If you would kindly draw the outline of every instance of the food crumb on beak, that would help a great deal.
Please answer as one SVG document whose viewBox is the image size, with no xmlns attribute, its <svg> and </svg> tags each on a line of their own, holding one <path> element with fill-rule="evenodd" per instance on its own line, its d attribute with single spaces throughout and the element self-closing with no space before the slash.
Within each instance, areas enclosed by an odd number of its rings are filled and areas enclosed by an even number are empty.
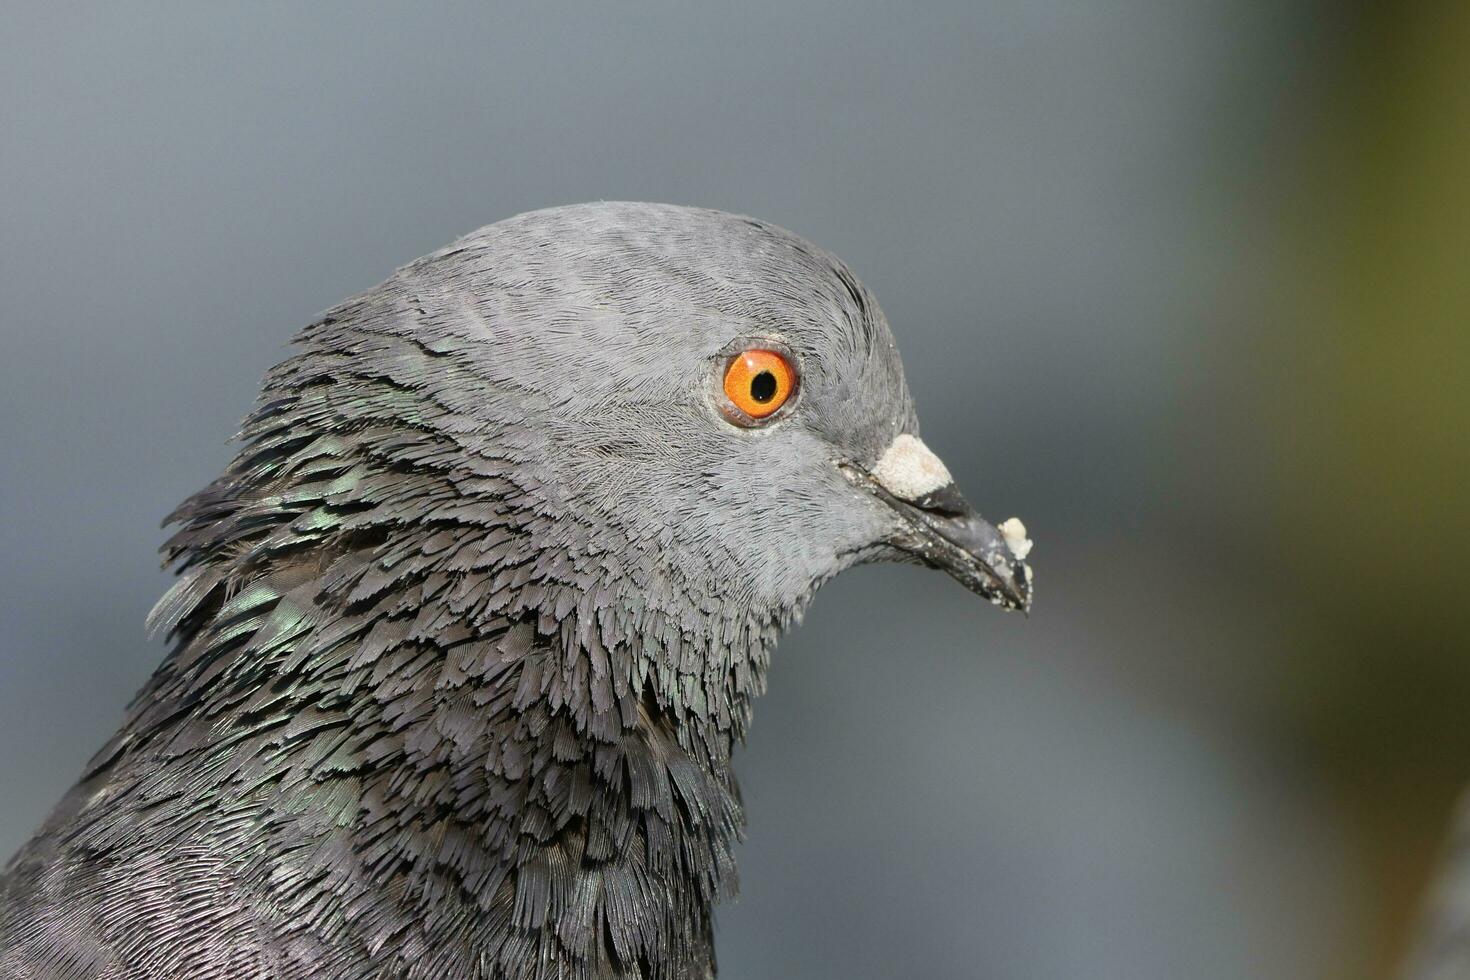
<svg viewBox="0 0 1470 980">
<path fill-rule="evenodd" d="M 1011 517 L 998 525 L 997 530 L 999 530 L 1007 546 L 1018 561 L 1023 561 L 1032 549 L 1033 543 L 1027 536 L 1027 531 L 1022 521 L 1016 517 Z"/>
</svg>

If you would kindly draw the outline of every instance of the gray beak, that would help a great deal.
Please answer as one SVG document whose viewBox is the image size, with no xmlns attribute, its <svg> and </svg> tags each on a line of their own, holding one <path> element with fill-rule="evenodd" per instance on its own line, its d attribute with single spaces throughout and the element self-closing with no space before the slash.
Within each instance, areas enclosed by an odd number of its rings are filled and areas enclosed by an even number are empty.
<svg viewBox="0 0 1470 980">
<path fill-rule="evenodd" d="M 898 530 L 887 541 L 927 565 L 945 571 L 966 587 L 1004 608 L 1029 612 L 1032 595 L 1032 572 L 1024 560 L 1030 549 L 1024 526 L 1014 517 L 997 527 L 984 520 L 965 500 L 942 463 L 915 436 L 901 435 L 871 470 L 849 465 L 842 468 L 849 479 L 884 501 L 901 517 Z"/>
</svg>

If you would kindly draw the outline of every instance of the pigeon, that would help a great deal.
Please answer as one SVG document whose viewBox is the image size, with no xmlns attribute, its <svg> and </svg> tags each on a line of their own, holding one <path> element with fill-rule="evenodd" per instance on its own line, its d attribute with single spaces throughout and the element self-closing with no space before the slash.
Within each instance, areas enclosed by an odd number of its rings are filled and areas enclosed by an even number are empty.
<svg viewBox="0 0 1470 980">
<path fill-rule="evenodd" d="M 923 442 L 892 334 L 873 296 L 840 260 L 777 226 L 719 211 L 641 203 L 597 203 L 540 210 L 489 225 L 407 266 L 308 325 L 267 377 L 227 470 L 175 510 L 163 554 L 178 576 L 149 617 L 170 648 L 111 738 L 0 878 L 0 976 L 30 980 L 261 978 L 357 980 L 680 980 L 715 976 L 712 908 L 737 892 L 734 848 L 745 827 L 730 756 L 744 737 L 779 633 L 799 619 L 820 584 L 857 563 L 897 560 L 940 568 L 999 607 L 1028 611 L 1033 591 L 1026 530 L 1018 520 L 989 524 L 964 499 L 943 462 Z"/>
</svg>

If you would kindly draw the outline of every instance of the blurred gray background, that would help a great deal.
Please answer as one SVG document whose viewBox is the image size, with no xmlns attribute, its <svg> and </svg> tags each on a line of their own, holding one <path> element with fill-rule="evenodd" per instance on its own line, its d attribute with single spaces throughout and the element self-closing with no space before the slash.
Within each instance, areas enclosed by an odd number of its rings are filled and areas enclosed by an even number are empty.
<svg viewBox="0 0 1470 980">
<path fill-rule="evenodd" d="M 0 22 L 0 854 L 15 850 L 119 720 L 125 703 L 163 654 L 141 623 L 166 581 L 155 557 L 161 515 L 219 471 L 261 374 L 314 314 L 469 229 L 528 209 L 590 199 L 650 199 L 761 215 L 838 252 L 875 289 L 898 336 L 927 435 L 988 516 L 1023 515 L 1035 538 L 1038 597 L 1031 620 L 1001 615 L 948 581 L 914 568 L 863 568 L 832 583 L 780 651 L 741 766 L 751 826 L 742 854 L 743 897 L 719 915 L 722 977 L 1208 980 L 1383 976 L 1401 948 L 1451 795 L 1470 765 L 1463 573 L 1465 283 L 1464 185 L 1470 19 L 1462 5 L 1027 0 L 929 3 L 561 4 L 83 4 L 10 0 Z"/>
</svg>

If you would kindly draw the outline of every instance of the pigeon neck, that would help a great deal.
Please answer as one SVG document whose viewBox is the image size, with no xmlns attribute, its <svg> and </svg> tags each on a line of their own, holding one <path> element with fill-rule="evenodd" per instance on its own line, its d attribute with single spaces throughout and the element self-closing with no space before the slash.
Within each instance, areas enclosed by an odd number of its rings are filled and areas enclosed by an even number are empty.
<svg viewBox="0 0 1470 980">
<path fill-rule="evenodd" d="M 737 891 L 733 848 L 744 822 L 729 755 L 743 732 L 765 660 L 761 629 L 730 623 L 700 634 L 629 601 L 614 605 L 548 591 L 541 607 L 469 616 L 451 579 L 425 569 L 389 584 L 383 574 L 411 561 L 389 541 L 362 537 L 355 548 L 272 563 L 247 580 L 231 580 L 232 563 L 196 567 L 159 605 L 164 625 L 172 623 L 180 644 L 139 699 L 133 718 L 88 775 L 131 784 L 113 803 L 107 818 L 164 837 L 178 827 L 170 813 L 213 823 L 201 830 L 221 853 L 243 854 L 282 915 L 311 927 L 322 894 L 344 909 L 371 909 L 361 920 L 334 921 L 323 941 L 367 948 L 388 934 L 415 936 L 424 949 L 442 949 L 452 975 L 475 975 L 476 964 L 499 963 L 494 975 L 513 975 L 526 957 L 554 957 L 568 977 L 614 975 L 633 963 L 661 961 L 665 977 L 705 975 L 711 961 L 711 909 Z M 200 796 L 163 809 L 149 802 L 161 787 L 190 786 Z M 309 881 L 311 887 L 275 892 L 280 880 Z M 265 814 L 245 823 L 230 813 Z"/>
</svg>

